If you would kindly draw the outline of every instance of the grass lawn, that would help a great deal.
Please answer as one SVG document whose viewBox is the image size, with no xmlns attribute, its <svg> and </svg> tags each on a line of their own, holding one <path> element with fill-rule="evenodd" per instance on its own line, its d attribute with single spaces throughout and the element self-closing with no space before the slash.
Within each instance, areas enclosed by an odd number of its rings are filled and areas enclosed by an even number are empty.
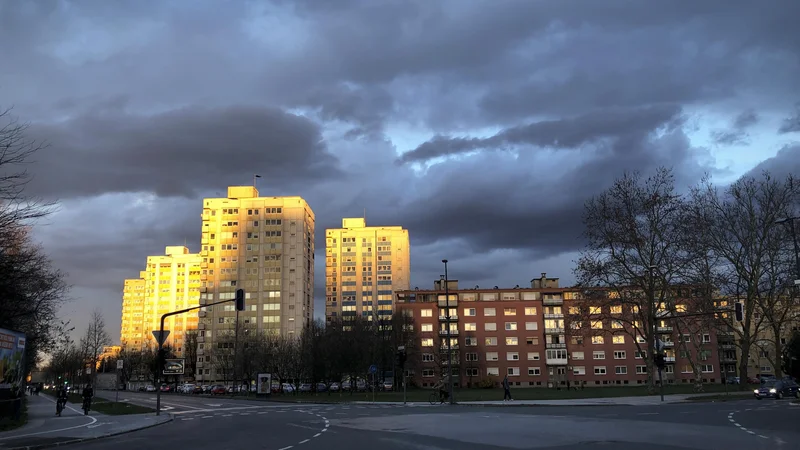
<svg viewBox="0 0 800 450">
<path fill-rule="evenodd" d="M 125 415 L 134 414 L 153 413 L 156 409 L 123 402 L 115 402 L 95 396 L 92 401 L 91 410 L 102 414 L 111 415 Z M 82 405 L 82 398 L 80 394 L 70 394 L 67 401 L 75 405 L 75 409 L 79 409 Z M 50 395 L 55 396 L 55 392 L 49 391 L 45 391 Z"/>
<path fill-rule="evenodd" d="M 511 392 L 514 400 L 546 400 L 600 398 L 659 395 L 658 389 L 653 395 L 649 393 L 646 386 L 635 386 L 611 387 L 592 387 L 579 390 L 561 390 L 545 388 L 516 388 L 512 387 Z M 283 402 L 302 402 L 333 403 L 363 401 L 373 401 L 372 393 L 346 393 L 332 393 L 285 395 L 272 395 L 268 401 Z M 454 395 L 457 402 L 503 400 L 503 392 L 501 388 L 487 389 L 479 389 L 456 389 Z M 409 389 L 407 395 L 407 402 L 427 402 L 432 391 L 431 389 Z M 403 402 L 403 392 L 378 392 L 375 396 L 375 402 Z M 684 385 L 665 385 L 665 395 L 674 394 L 693 394 L 693 384 Z M 725 393 L 725 386 L 720 384 L 704 385 L 704 393 Z M 734 386 L 727 387 L 733 396 L 737 392 Z"/>
<path fill-rule="evenodd" d="M 20 420 L 18 421 L 13 420 L 9 417 L 4 417 L 0 418 L 0 432 L 13 430 L 22 426 L 27 423 L 27 399 L 23 399 L 20 416 Z"/>
</svg>

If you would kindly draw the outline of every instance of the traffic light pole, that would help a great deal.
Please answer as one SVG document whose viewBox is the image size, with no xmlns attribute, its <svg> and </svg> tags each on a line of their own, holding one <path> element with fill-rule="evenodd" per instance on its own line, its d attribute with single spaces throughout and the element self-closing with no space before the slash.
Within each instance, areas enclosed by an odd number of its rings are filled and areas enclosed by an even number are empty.
<svg viewBox="0 0 800 450">
<path fill-rule="evenodd" d="M 156 415 L 160 416 L 161 397 L 160 380 L 164 359 L 162 354 L 164 341 L 163 335 L 164 331 L 164 322 L 167 317 L 181 314 L 207 307 L 225 303 L 236 302 L 236 299 L 232 299 L 202 305 L 172 312 L 166 313 L 161 316 L 159 333 L 156 368 L 155 383 L 157 396 L 156 401 Z"/>
</svg>

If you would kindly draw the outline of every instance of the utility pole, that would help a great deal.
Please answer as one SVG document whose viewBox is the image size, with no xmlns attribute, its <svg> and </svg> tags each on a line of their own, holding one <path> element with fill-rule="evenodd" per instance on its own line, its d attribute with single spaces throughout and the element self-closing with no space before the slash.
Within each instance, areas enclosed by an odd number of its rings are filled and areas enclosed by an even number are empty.
<svg viewBox="0 0 800 450">
<path fill-rule="evenodd" d="M 446 304 L 446 332 L 447 340 L 448 362 L 447 367 L 449 403 L 452 405 L 455 404 L 453 394 L 452 363 L 452 348 L 450 324 L 451 320 L 451 313 L 449 299 L 449 291 L 448 268 L 447 269 L 448 260 L 443 258 L 444 270 L 445 272 L 444 277 Z"/>
<path fill-rule="evenodd" d="M 658 267 L 652 264 L 649 268 L 649 300 L 651 311 L 651 317 L 653 324 L 653 361 L 658 370 L 658 374 L 660 394 L 660 399 L 663 403 L 664 399 L 663 371 L 664 358 L 661 352 L 661 348 L 658 331 L 657 320 L 657 307 L 655 293 L 655 281 L 653 272 Z"/>
</svg>

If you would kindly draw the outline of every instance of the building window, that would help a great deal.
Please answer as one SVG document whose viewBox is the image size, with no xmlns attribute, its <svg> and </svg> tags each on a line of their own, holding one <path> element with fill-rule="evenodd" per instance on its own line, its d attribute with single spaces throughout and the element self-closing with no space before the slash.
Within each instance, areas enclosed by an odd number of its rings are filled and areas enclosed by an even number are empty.
<svg viewBox="0 0 800 450">
<path fill-rule="evenodd" d="M 490 346 L 496 346 L 497 344 L 497 338 L 495 337 L 486 337 L 485 340 L 485 345 Z"/>
<path fill-rule="evenodd" d="M 597 375 L 606 375 L 606 367 L 604 366 L 596 366 L 598 367 L 594 367 L 594 374 Z"/>
<path fill-rule="evenodd" d="M 434 355 L 429 353 L 426 353 L 422 354 L 422 361 L 425 362 L 433 362 L 434 360 Z"/>
<path fill-rule="evenodd" d="M 518 338 L 516 337 L 506 337 L 505 340 L 506 345 L 510 346 L 514 346 L 518 345 Z"/>
<path fill-rule="evenodd" d="M 422 341 L 421 346 L 424 347 L 432 347 L 433 345 L 433 339 L 431 338 L 423 338 Z"/>
<path fill-rule="evenodd" d="M 496 316 L 496 309 L 494 308 L 484 308 L 484 316 Z"/>
<path fill-rule="evenodd" d="M 495 331 L 497 330 L 496 323 L 485 323 L 484 326 L 485 331 Z"/>
<path fill-rule="evenodd" d="M 614 359 L 626 359 L 626 352 L 624 351 L 614 351 Z"/>
<path fill-rule="evenodd" d="M 467 361 L 475 362 L 478 361 L 478 353 L 466 353 L 465 358 L 466 362 Z"/>
<path fill-rule="evenodd" d="M 465 375 L 468 377 L 475 377 L 479 376 L 479 372 L 478 368 L 466 368 L 465 371 Z"/>
<path fill-rule="evenodd" d="M 703 334 L 702 337 L 702 342 L 705 343 L 709 343 L 711 342 L 711 338 L 710 334 Z"/>
<path fill-rule="evenodd" d="M 519 359 L 519 353 L 517 352 L 507 352 L 507 360 L 510 361 L 518 361 Z"/>
<path fill-rule="evenodd" d="M 519 367 L 509 367 L 508 366 L 507 371 L 508 376 L 518 376 L 520 375 L 520 371 Z"/>
<path fill-rule="evenodd" d="M 602 336 L 592 336 L 592 344 L 599 345 L 604 344 L 604 337 Z"/>
<path fill-rule="evenodd" d="M 701 366 L 701 372 L 704 373 L 712 373 L 714 372 L 714 368 L 713 365 L 707 364 L 705 364 Z"/>
<path fill-rule="evenodd" d="M 625 342 L 625 336 L 623 335 L 614 335 L 612 338 L 612 343 L 615 344 L 624 344 Z"/>
<path fill-rule="evenodd" d="M 636 350 L 634 354 L 636 359 L 645 359 L 647 354 L 647 352 L 645 351 L 640 351 Z"/>
<path fill-rule="evenodd" d="M 538 323 L 536 322 L 526 322 L 525 327 L 526 330 L 529 331 L 537 331 L 538 329 Z"/>
<path fill-rule="evenodd" d="M 486 352 L 486 361 L 498 361 L 499 357 L 497 352 Z"/>
<path fill-rule="evenodd" d="M 616 366 L 615 369 L 615 374 L 620 375 L 626 375 L 627 373 L 627 367 L 625 366 Z"/>
<path fill-rule="evenodd" d="M 528 352 L 527 355 L 527 359 L 530 360 L 540 360 L 540 354 L 537 352 Z"/>
<path fill-rule="evenodd" d="M 422 324 L 421 327 L 421 331 L 424 332 L 432 332 L 433 330 L 433 325 L 431 324 Z"/>
<path fill-rule="evenodd" d="M 433 369 L 423 369 L 422 372 L 422 377 L 434 377 L 435 375 L 435 370 Z"/>
<path fill-rule="evenodd" d="M 515 322 L 505 322 L 505 330 L 508 331 L 516 331 L 517 329 L 517 323 Z"/>
<path fill-rule="evenodd" d="M 432 317 L 432 309 L 423 309 L 421 310 L 420 311 L 421 317 Z"/>
<path fill-rule="evenodd" d="M 541 372 L 539 367 L 529 367 L 528 370 L 528 375 L 531 376 L 537 376 L 541 375 Z"/>
<path fill-rule="evenodd" d="M 469 317 L 477 316 L 476 315 L 476 308 L 464 308 L 464 316 Z"/>
<path fill-rule="evenodd" d="M 636 374 L 646 374 L 647 372 L 647 366 L 636 365 Z"/>
<path fill-rule="evenodd" d="M 529 345 L 538 345 L 539 343 L 538 337 L 527 337 L 526 340 L 526 344 Z"/>
<path fill-rule="evenodd" d="M 465 340 L 465 346 L 477 346 L 478 344 L 478 338 L 476 337 L 466 337 Z"/>
<path fill-rule="evenodd" d="M 490 376 L 499 376 L 499 368 L 495 367 L 488 367 L 487 370 L 487 375 Z"/>
<path fill-rule="evenodd" d="M 476 331 L 476 323 L 465 323 L 464 326 L 464 331 Z"/>
<path fill-rule="evenodd" d="M 507 316 L 513 316 L 517 314 L 516 309 L 517 308 L 505 308 L 504 311 L 504 315 Z"/>
<path fill-rule="evenodd" d="M 593 354 L 593 359 L 596 360 L 604 360 L 605 358 L 605 352 L 603 351 L 594 351 Z"/>
<path fill-rule="evenodd" d="M 585 357 L 584 352 L 580 352 L 574 351 L 576 352 L 572 352 L 572 359 L 575 360 L 584 360 Z"/>
<path fill-rule="evenodd" d="M 533 316 L 537 315 L 537 308 L 535 307 L 525 307 L 524 312 L 525 315 L 528 316 Z"/>
</svg>

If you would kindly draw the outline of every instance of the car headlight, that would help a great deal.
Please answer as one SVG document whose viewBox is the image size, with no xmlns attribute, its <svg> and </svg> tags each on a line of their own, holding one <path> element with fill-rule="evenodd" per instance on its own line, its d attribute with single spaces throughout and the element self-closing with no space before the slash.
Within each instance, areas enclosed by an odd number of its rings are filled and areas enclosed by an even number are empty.
<svg viewBox="0 0 800 450">
<path fill-rule="evenodd" d="M 758 389 L 754 389 L 754 393 L 757 394 L 759 393 L 759 390 Z"/>
<path fill-rule="evenodd" d="M 773 394 L 777 392 L 776 389 L 773 388 L 772 390 L 771 388 L 769 392 Z"/>
</svg>

